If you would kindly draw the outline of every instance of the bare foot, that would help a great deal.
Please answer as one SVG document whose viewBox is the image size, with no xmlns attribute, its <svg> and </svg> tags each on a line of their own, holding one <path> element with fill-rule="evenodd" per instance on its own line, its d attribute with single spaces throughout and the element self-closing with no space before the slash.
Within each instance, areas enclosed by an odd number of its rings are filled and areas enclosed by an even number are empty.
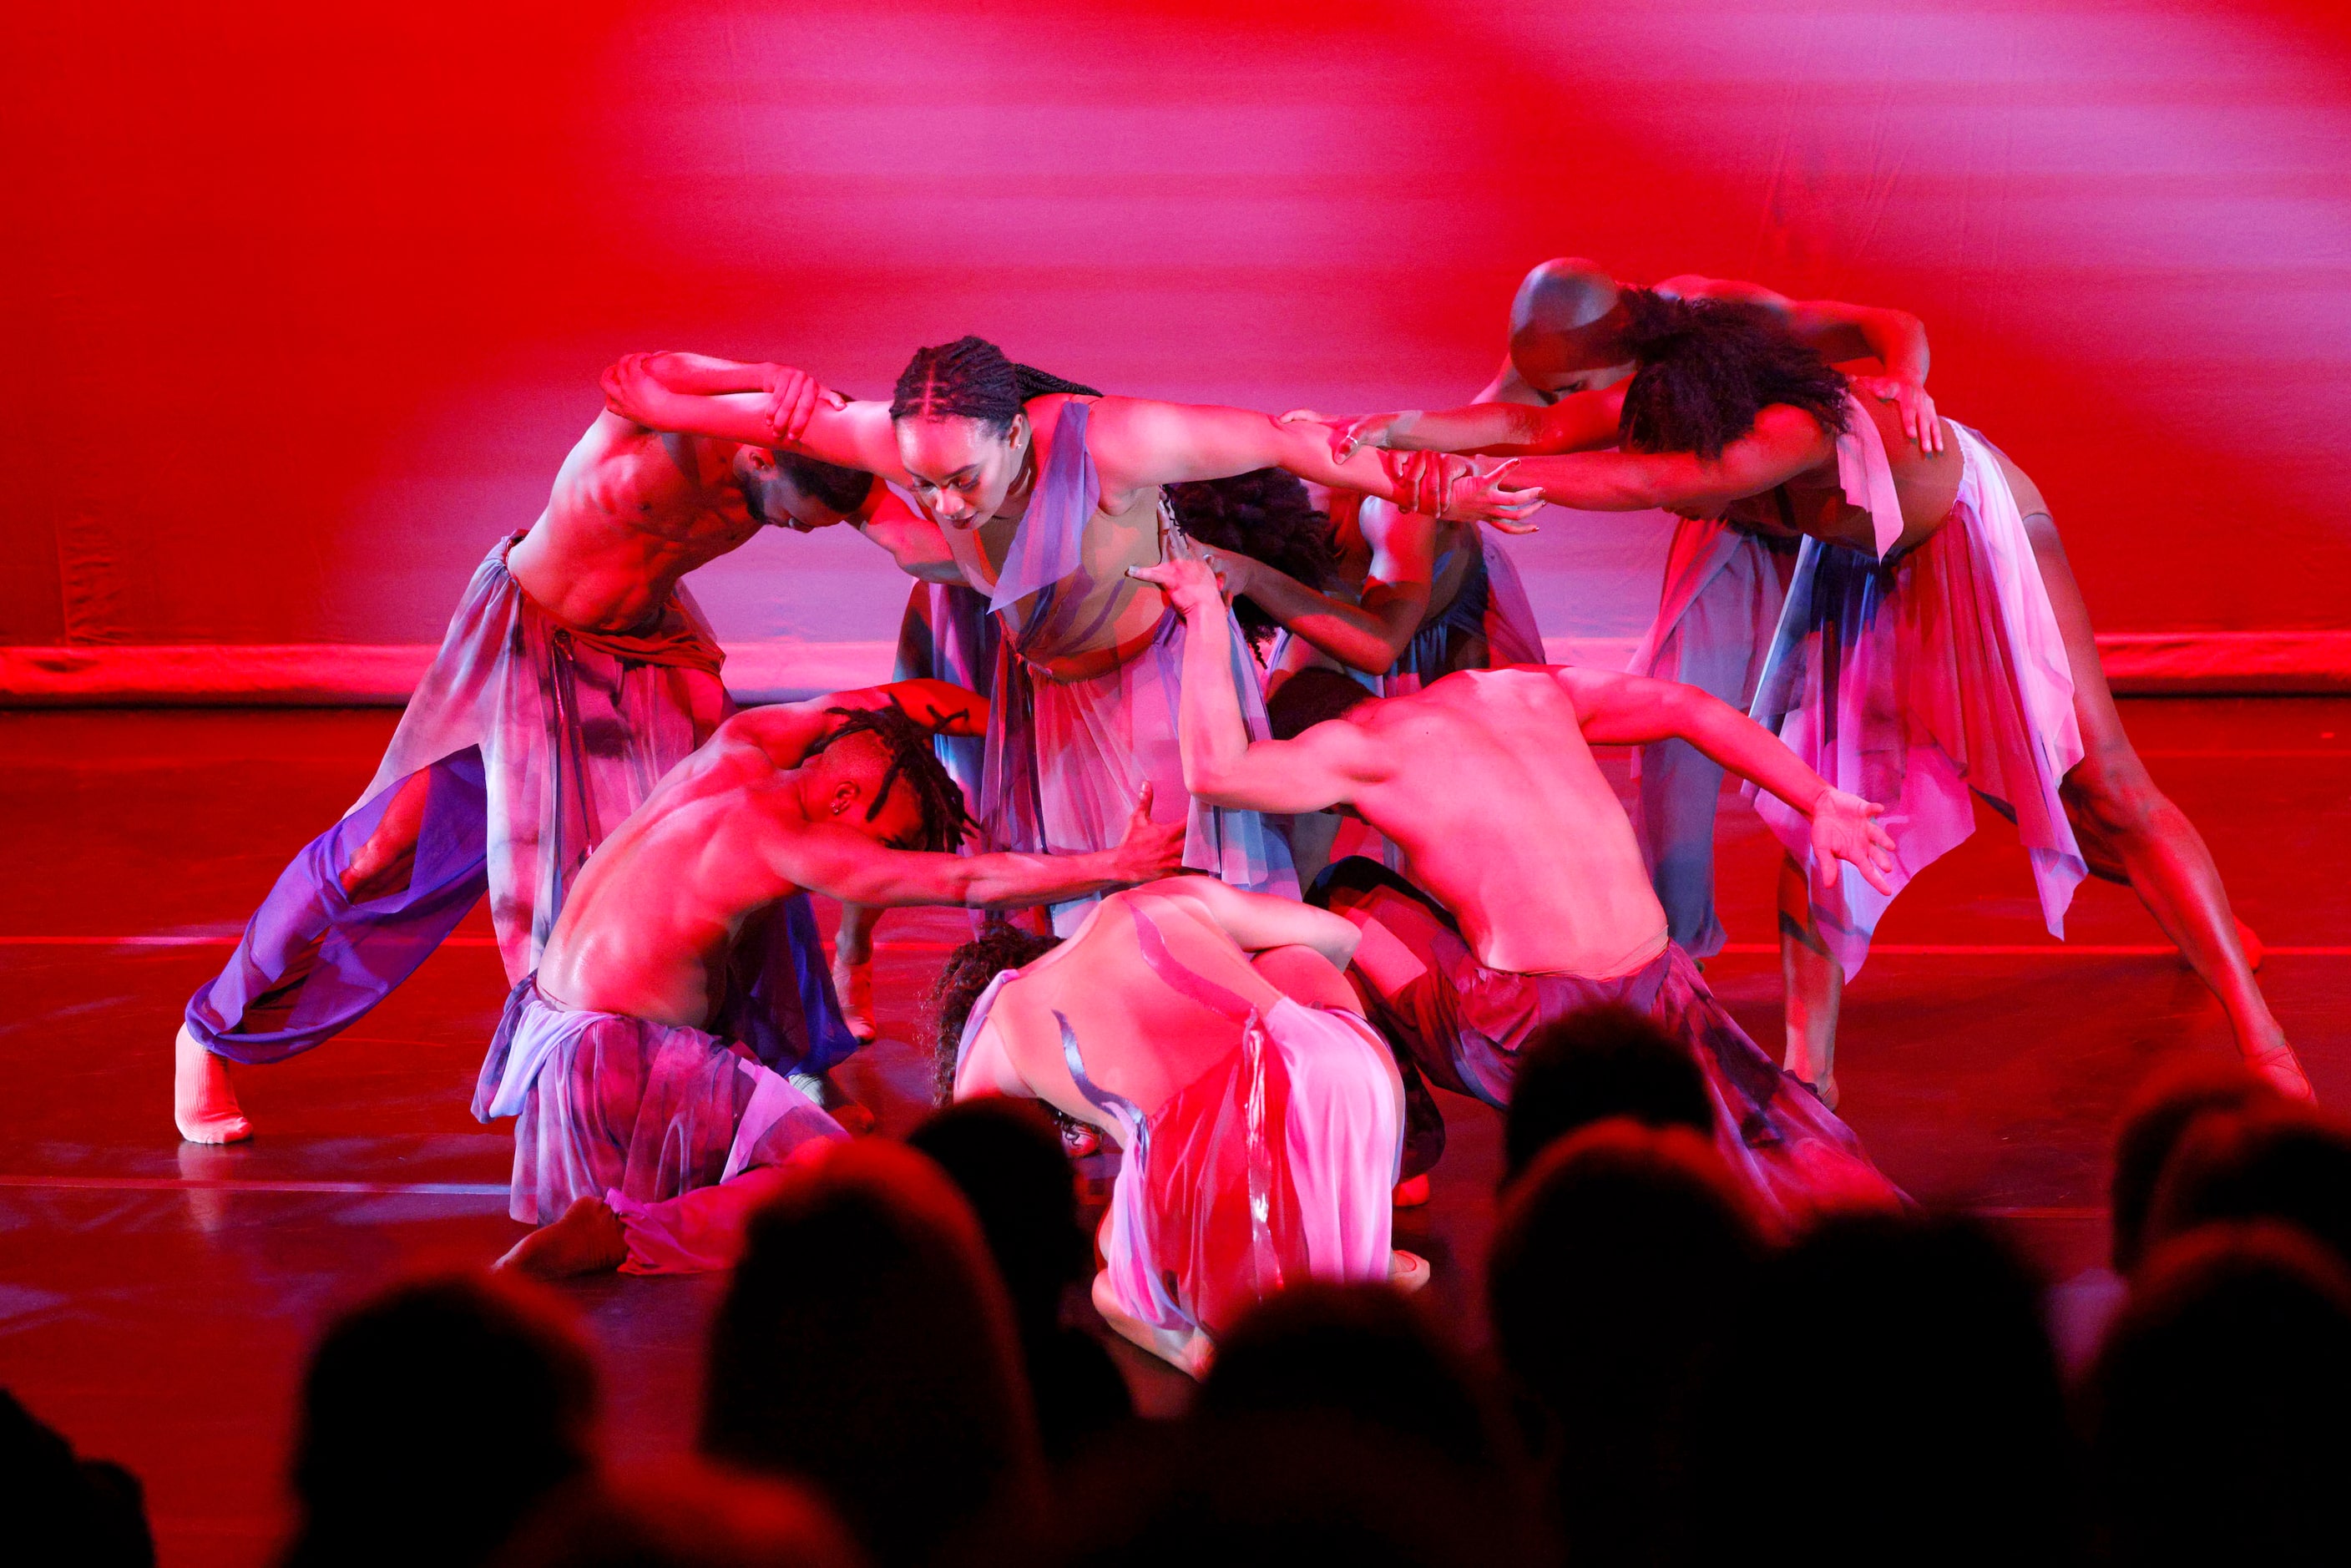
<svg viewBox="0 0 2351 1568">
<path fill-rule="evenodd" d="M 1821 1102 L 1824 1108 L 1834 1112 L 1838 1108 L 1841 1094 L 1833 1071 L 1822 1083 L 1814 1083 L 1790 1069 L 1790 1075 L 1804 1089 Z"/>
<path fill-rule="evenodd" d="M 600 1197 L 581 1196 L 557 1220 L 532 1232 L 492 1265 L 493 1271 L 511 1270 L 529 1278 L 547 1280 L 616 1270 L 628 1257 L 625 1229 L 619 1217 Z"/>
<path fill-rule="evenodd" d="M 1107 1271 L 1097 1273 L 1091 1290 L 1092 1301 L 1109 1326 L 1128 1342 L 1178 1368 L 1196 1380 L 1204 1376 L 1213 1357 L 1213 1343 L 1204 1332 L 1158 1329 L 1123 1311 L 1111 1286 Z"/>
<path fill-rule="evenodd" d="M 1390 1276 L 1391 1284 L 1405 1294 L 1416 1293 L 1426 1286 L 1431 1277 L 1431 1266 L 1427 1260 L 1418 1255 L 1400 1249 L 1392 1251 Z"/>
<path fill-rule="evenodd" d="M 826 1112 L 852 1137 L 869 1136 L 877 1130 L 878 1123 L 872 1112 L 841 1089 L 830 1072 L 806 1073 L 795 1072 L 789 1075 L 790 1084 Z"/>
<path fill-rule="evenodd" d="M 193 1143 L 222 1145 L 251 1138 L 252 1126 L 241 1111 L 225 1061 L 195 1040 L 183 1022 L 175 1040 L 174 1117 L 181 1137 Z"/>
<path fill-rule="evenodd" d="M 2266 1050 L 2247 1054 L 2244 1059 L 2247 1065 L 2268 1084 L 2289 1098 L 2315 1104 L 2315 1095 L 2292 1047 L 2282 1042 Z"/>
<path fill-rule="evenodd" d="M 872 1018 L 872 962 L 843 965 L 836 958 L 831 968 L 831 979 L 848 1031 L 861 1042 L 869 1043 L 877 1038 L 877 1030 Z"/>
<path fill-rule="evenodd" d="M 1395 1207 L 1413 1207 L 1426 1205 L 1429 1201 L 1431 1190 L 1429 1173 L 1425 1172 L 1402 1181 L 1394 1188 L 1393 1202 Z"/>
</svg>

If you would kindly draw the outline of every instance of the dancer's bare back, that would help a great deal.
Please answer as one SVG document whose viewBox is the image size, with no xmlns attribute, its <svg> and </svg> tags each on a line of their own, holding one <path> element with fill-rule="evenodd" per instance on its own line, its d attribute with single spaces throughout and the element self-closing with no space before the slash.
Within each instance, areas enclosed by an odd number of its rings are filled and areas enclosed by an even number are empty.
<svg viewBox="0 0 2351 1568">
<path fill-rule="evenodd" d="M 1061 1019 L 1079 1040 L 1087 1073 L 1097 1088 L 1127 1100 L 1148 1114 L 1231 1052 L 1240 1022 L 1170 984 L 1144 955 L 1138 922 L 1147 920 L 1174 964 L 1261 1011 L 1288 995 L 1308 1005 L 1360 1008 L 1342 973 L 1359 935 L 1346 919 L 1293 900 L 1234 889 L 1204 876 L 1178 876 L 1110 896 L 1100 903 L 1071 937 L 1029 967 L 999 993 L 957 1079 L 957 1096 L 988 1092 L 1036 1095 L 1075 1118 L 1114 1133 L 1114 1124 L 1076 1086 L 1062 1052 Z"/>
</svg>

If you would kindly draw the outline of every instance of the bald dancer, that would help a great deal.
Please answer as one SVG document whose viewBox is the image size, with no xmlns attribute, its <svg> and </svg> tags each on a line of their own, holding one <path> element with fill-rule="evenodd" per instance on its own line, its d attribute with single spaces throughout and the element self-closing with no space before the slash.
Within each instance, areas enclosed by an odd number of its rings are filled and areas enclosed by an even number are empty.
<svg viewBox="0 0 2351 1568">
<path fill-rule="evenodd" d="M 1181 727 L 1186 783 L 1202 798 L 1269 810 L 1351 810 L 1404 850 L 1416 886 L 1361 858 L 1333 865 L 1317 892 L 1361 931 L 1353 966 L 1374 1019 L 1435 1083 L 1503 1106 L 1511 1096 L 1520 1050 L 1542 1024 L 1599 1001 L 1629 1004 L 1690 1046 L 1716 1103 L 1716 1142 L 1769 1218 L 1786 1225 L 1825 1208 L 1901 1202 L 1848 1130 L 1796 1080 L 1774 1068 L 1707 991 L 1689 957 L 1672 943 L 1625 812 L 1590 753 L 1591 744 L 1641 744 L 1677 735 L 1771 792 L 1805 821 L 1823 865 L 1881 883 L 1892 858 L 1876 807 L 1829 787 L 1780 742 L 1729 706 L 1688 686 L 1590 669 L 1527 666 L 1449 674 L 1415 695 L 1381 700 L 1336 675 L 1301 674 L 1284 692 L 1284 729 L 1298 725 L 1294 739 L 1252 740 L 1228 695 L 1213 682 L 1185 682 Z M 1192 632 L 1186 655 L 1210 666 L 1230 637 L 1230 619 L 1211 568 L 1182 559 L 1136 572 L 1164 588 Z"/>
<path fill-rule="evenodd" d="M 1181 829 L 1151 823 L 1145 800 L 1115 847 L 1079 856 L 949 853 L 966 831 L 963 795 L 932 753 L 932 732 L 970 736 L 986 724 L 978 699 L 936 682 L 916 681 L 738 714 L 664 779 L 583 869 L 535 972 L 517 984 L 481 1072 L 473 1108 L 479 1118 L 517 1117 L 510 1213 L 544 1228 L 517 1245 L 501 1265 L 542 1277 L 596 1271 L 679 1272 L 727 1267 L 736 1258 L 745 1219 L 784 1166 L 847 1134 L 772 1065 L 766 1040 L 772 1024 L 740 981 L 763 947 L 758 932 L 790 901 L 814 892 L 865 906 L 1022 904 L 1123 887 L 1162 876 L 1176 865 Z"/>
<path fill-rule="evenodd" d="M 1104 846 L 1150 781 L 1164 814 L 1186 818 L 1186 864 L 1247 889 L 1295 894 L 1296 882 L 1280 832 L 1253 811 L 1207 808 L 1185 794 L 1173 719 L 1183 628 L 1159 596 L 1128 579 L 1125 568 L 1164 560 L 1179 549 L 1164 487 L 1277 466 L 1326 486 L 1372 494 L 1448 517 L 1518 516 L 1528 505 L 1490 485 L 1465 461 L 1401 463 L 1370 453 L 1339 460 L 1320 431 L 1249 411 L 1113 397 L 1012 362 L 992 342 L 968 338 L 917 351 L 886 402 L 847 400 L 787 366 L 737 365 L 732 390 L 682 392 L 664 356 L 632 356 L 607 371 L 607 397 L 643 423 L 748 442 L 769 441 L 819 460 L 866 471 L 906 490 L 944 533 L 969 585 L 987 594 L 1002 641 L 979 814 L 987 843 L 1003 848 L 1075 850 Z M 1263 722 L 1253 667 L 1230 645 L 1221 681 Z M 1052 909 L 1055 930 L 1073 931 L 1091 901 L 1075 899 Z"/>
<path fill-rule="evenodd" d="M 705 741 L 734 708 L 720 679 L 722 654 L 681 579 L 771 526 L 801 531 L 849 522 L 913 573 L 934 579 L 953 570 L 936 529 L 901 505 L 887 508 L 870 476 L 750 443 L 662 432 L 604 411 L 563 461 L 543 515 L 528 529 L 497 542 L 476 571 L 368 788 L 342 820 L 304 849 L 280 876 L 221 973 L 191 998 L 176 1042 L 174 1113 L 183 1138 L 222 1144 L 251 1136 L 225 1064 L 277 1062 L 344 1030 L 408 977 L 486 892 L 509 982 L 531 971 L 584 858 L 668 769 Z M 789 1018 L 805 1071 L 817 1076 L 853 1049 L 827 982 L 816 927 L 803 900 L 787 909 L 763 983 Z"/>
<path fill-rule="evenodd" d="M 2045 925 L 2058 936 L 2075 885 L 2089 872 L 2129 885 L 2222 1004 L 2246 1061 L 2283 1092 L 2307 1099 L 2311 1088 L 2257 984 L 2210 852 L 2183 813 L 2157 788 L 2128 739 L 2099 664 L 2095 634 L 2045 499 L 2028 476 L 1974 431 L 1938 416 L 1939 439 L 1915 442 L 1886 402 L 1863 394 L 1767 314 L 1739 306 L 1628 295 L 1628 337 L 1641 365 L 1632 381 L 1520 415 L 1508 434 L 1514 450 L 1573 454 L 1521 459 L 1513 476 L 1562 505 L 1599 511 L 1657 508 L 1802 537 L 1787 600 L 1759 683 L 1752 713 L 1836 785 L 1886 806 L 1897 848 L 1896 889 L 1973 831 L 1972 791 L 2011 818 L 2032 855 Z M 1844 982 L 1859 968 L 1892 892 L 1825 882 L 1800 821 L 1766 800 L 1761 811 L 1788 851 L 1780 886 L 1789 1068 L 1834 1101 L 1834 1045 Z M 1423 422 L 1421 436 L 1489 445 L 1492 411 L 1466 410 Z"/>
<path fill-rule="evenodd" d="M 1779 531 L 1716 519 L 1681 518 L 1669 545 L 1658 613 L 1627 666 L 1633 673 L 1694 685 L 1743 710 L 1750 704 L 1794 561 L 1795 539 Z M 1476 403 L 1548 406 L 1565 395 L 1619 385 L 1634 372 L 1624 295 L 1634 288 L 1590 259 L 1557 257 L 1531 269 L 1512 301 L 1509 354 Z M 1682 741 L 1668 740 L 1635 750 L 1636 828 L 1677 942 L 1700 960 L 1716 953 L 1728 939 L 1714 904 L 1714 841 L 1722 769 Z M 1878 373 L 1855 376 L 1855 390 L 1897 409 L 1905 434 L 1936 450 L 1940 439 L 1932 400 L 1924 389 L 1931 361 L 1924 325 L 1909 312 L 1826 299 L 1797 300 L 1751 283 L 1682 274 L 1654 286 L 1663 298 L 1732 300 L 1765 309 L 1830 361 L 1874 361 Z M 1390 415 L 1397 450 L 1422 444 L 1415 422 L 1441 416 Z"/>
</svg>

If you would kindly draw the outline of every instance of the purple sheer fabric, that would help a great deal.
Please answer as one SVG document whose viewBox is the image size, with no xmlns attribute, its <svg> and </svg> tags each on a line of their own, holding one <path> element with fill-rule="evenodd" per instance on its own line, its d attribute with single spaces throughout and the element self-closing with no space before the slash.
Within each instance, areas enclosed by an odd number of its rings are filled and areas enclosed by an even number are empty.
<svg viewBox="0 0 2351 1568">
<path fill-rule="evenodd" d="M 486 891 L 510 981 L 529 974 L 586 855 L 642 801 L 661 777 L 709 737 L 732 708 L 718 675 L 722 655 L 683 589 L 643 635 L 619 636 L 580 632 L 558 623 L 522 592 L 505 567 L 515 536 L 493 549 L 477 570 L 360 803 L 295 857 L 254 917 L 221 975 L 195 991 L 185 1012 L 189 1030 L 213 1051 L 243 1062 L 275 1062 L 319 1044 L 366 1013 L 434 950 Z M 829 1065 L 856 1049 L 839 1016 L 810 907 L 801 896 L 767 926 L 775 945 L 743 982 L 773 1005 L 773 1020 L 761 1033 L 771 1061 Z M 397 890 L 354 904 L 340 881 L 406 782 L 426 776 L 424 813 L 411 871 Z"/>
<path fill-rule="evenodd" d="M 1115 669 L 1090 678 L 1061 683 L 1044 675 L 1037 664 L 1093 631 L 1074 620 L 1081 595 L 1062 591 L 1083 568 L 1079 547 L 1099 499 L 1099 481 L 1084 444 L 1090 403 L 1072 398 L 1062 404 L 1050 454 L 991 601 L 1003 639 L 984 761 L 978 820 L 989 850 L 1083 853 L 1117 843 L 1146 783 L 1153 787 L 1155 820 L 1187 822 L 1184 863 L 1248 890 L 1297 894 L 1287 842 L 1259 812 L 1217 809 L 1193 800 L 1184 786 L 1176 720 L 1186 632 L 1181 618 L 1168 611 L 1150 643 Z M 1236 647 L 1230 669 L 1252 738 L 1267 738 L 1260 685 L 1245 653 Z M 1056 930 L 1071 933 L 1098 900 L 1089 897 L 1051 906 Z"/>
<path fill-rule="evenodd" d="M 919 581 L 914 586 L 901 627 L 893 678 L 896 679 L 937 678 L 985 695 L 996 688 L 996 665 L 1000 655 L 1000 634 L 986 597 L 967 586 Z M 985 737 L 934 737 L 934 751 L 976 810 L 982 788 Z"/>
<path fill-rule="evenodd" d="M 2070 897 L 2087 871 L 2058 792 L 2063 778 L 2083 757 L 2067 654 L 2022 518 L 1999 463 L 1976 433 L 1953 425 L 1966 466 L 1947 523 L 1922 545 L 1890 560 L 1807 538 L 1750 712 L 1834 786 L 1886 806 L 1883 821 L 1896 844 L 1895 892 L 1975 831 L 1971 793 L 1983 796 L 2013 820 L 2030 853 L 2045 925 L 2061 939 Z M 1811 874 L 1813 915 L 1848 977 L 1860 972 L 1877 923 L 1892 898 L 1848 873 L 1826 889 L 1812 859 L 1809 825 L 1797 812 L 1748 788 L 1767 824 Z"/>
<path fill-rule="evenodd" d="M 543 995 L 533 976 L 516 986 L 479 1074 L 472 1108 L 477 1118 L 517 1117 L 509 1213 L 519 1221 L 549 1223 L 580 1196 L 619 1197 L 642 1209 L 732 1181 L 747 1172 L 782 1165 L 810 1141 L 845 1141 L 848 1134 L 778 1071 L 760 1063 L 747 1046 L 710 1032 L 615 1014 L 564 1009 Z"/>
</svg>

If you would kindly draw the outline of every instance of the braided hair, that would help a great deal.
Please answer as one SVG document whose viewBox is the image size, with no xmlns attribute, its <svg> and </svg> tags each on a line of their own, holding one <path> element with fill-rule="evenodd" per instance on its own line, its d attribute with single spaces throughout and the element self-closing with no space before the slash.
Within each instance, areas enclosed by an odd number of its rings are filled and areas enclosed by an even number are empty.
<svg viewBox="0 0 2351 1568">
<path fill-rule="evenodd" d="M 1691 453 L 1708 460 L 1719 458 L 1726 445 L 1749 434 L 1763 408 L 1779 403 L 1802 409 L 1832 433 L 1844 433 L 1848 417 L 1844 378 L 1763 308 L 1739 301 L 1673 299 L 1648 290 L 1626 290 L 1620 300 L 1629 319 L 1621 338 L 1638 368 L 1627 387 L 1620 417 L 1620 439 L 1625 451 Z"/>
<path fill-rule="evenodd" d="M 914 723 L 904 712 L 893 706 L 878 709 L 831 708 L 827 711 L 841 719 L 839 727 L 810 747 L 804 757 L 811 759 L 848 737 L 859 734 L 875 735 L 889 754 L 890 761 L 864 818 L 872 821 L 885 806 L 893 785 L 902 780 L 914 791 L 921 810 L 922 825 L 917 850 L 937 852 L 953 851 L 971 831 L 965 796 L 936 757 L 931 733 Z"/>
<path fill-rule="evenodd" d="M 1262 468 L 1231 477 L 1171 484 L 1164 487 L 1179 528 L 1189 538 L 1215 548 L 1252 557 L 1314 590 L 1329 588 L 1335 574 L 1336 555 L 1330 517 L 1313 507 L 1303 481 L 1280 468 Z M 1245 595 L 1234 602 L 1234 615 L 1252 644 L 1270 640 L 1280 624 Z"/>
<path fill-rule="evenodd" d="M 998 917 L 991 917 L 977 938 L 952 952 L 929 999 L 937 1021 L 935 1041 L 935 1084 L 940 1102 L 951 1100 L 957 1056 L 963 1031 L 980 996 L 1001 970 L 1022 967 L 1058 946 L 1061 937 L 1037 936 Z"/>
<path fill-rule="evenodd" d="M 973 334 L 949 343 L 918 349 L 896 382 L 890 411 L 891 419 L 961 417 L 977 421 L 998 437 L 1004 434 L 1029 400 L 1054 393 L 1101 397 L 1100 391 L 1010 361 L 997 345 Z"/>
</svg>

